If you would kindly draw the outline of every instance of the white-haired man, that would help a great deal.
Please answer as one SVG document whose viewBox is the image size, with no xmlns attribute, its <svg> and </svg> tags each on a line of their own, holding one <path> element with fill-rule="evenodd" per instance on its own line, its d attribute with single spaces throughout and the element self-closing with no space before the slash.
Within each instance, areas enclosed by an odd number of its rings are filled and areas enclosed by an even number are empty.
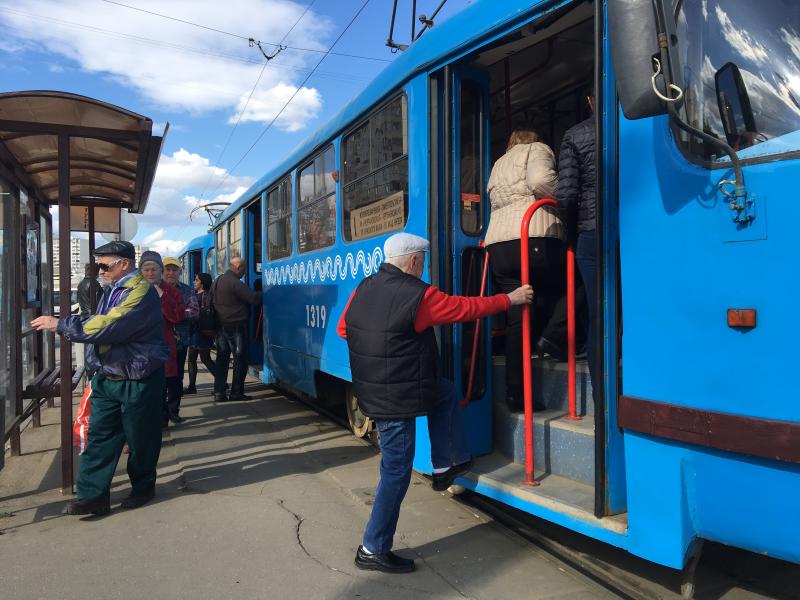
<svg viewBox="0 0 800 600">
<path fill-rule="evenodd" d="M 433 468 L 433 489 L 440 491 L 447 489 L 456 477 L 466 472 L 471 464 L 457 393 L 452 383 L 440 377 L 438 367 L 438 350 L 433 326 L 472 321 L 507 310 L 510 306 L 530 303 L 534 294 L 530 286 L 523 286 L 508 294 L 499 294 L 488 298 L 449 296 L 421 280 L 429 242 L 422 237 L 400 232 L 388 238 L 384 246 L 385 262 L 381 264 L 378 272 L 362 281 L 352 295 L 337 327 L 338 334 L 347 339 L 354 388 L 362 412 L 374 420 L 379 431 L 381 452 L 380 477 L 371 516 L 355 558 L 356 567 L 393 573 L 414 571 L 414 561 L 397 556 L 391 550 L 401 504 L 409 485 L 414 455 L 416 416 L 427 415 Z"/>
</svg>

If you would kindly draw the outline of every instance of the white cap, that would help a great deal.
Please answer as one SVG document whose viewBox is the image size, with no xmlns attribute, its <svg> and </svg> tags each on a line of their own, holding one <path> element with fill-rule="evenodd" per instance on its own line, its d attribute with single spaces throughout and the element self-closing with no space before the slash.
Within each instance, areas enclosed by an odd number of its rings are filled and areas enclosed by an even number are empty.
<svg viewBox="0 0 800 600">
<path fill-rule="evenodd" d="M 391 236 L 384 242 L 384 254 L 386 259 L 427 251 L 430 245 L 428 240 L 419 236 L 402 232 Z"/>
</svg>

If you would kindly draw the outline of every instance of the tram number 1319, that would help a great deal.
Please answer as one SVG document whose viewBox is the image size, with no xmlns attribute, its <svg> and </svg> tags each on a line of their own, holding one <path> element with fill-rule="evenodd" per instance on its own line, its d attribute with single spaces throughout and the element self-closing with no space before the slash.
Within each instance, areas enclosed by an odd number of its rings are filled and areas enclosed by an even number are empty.
<svg viewBox="0 0 800 600">
<path fill-rule="evenodd" d="M 327 313 L 325 305 L 309 305 L 305 305 L 306 315 L 306 326 L 314 328 L 325 328 L 327 320 Z"/>
</svg>

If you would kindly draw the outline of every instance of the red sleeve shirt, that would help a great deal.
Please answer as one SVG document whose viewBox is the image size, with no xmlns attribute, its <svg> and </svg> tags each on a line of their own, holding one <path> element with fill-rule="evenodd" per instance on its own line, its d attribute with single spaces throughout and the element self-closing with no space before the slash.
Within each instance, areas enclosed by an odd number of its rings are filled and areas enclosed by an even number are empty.
<svg viewBox="0 0 800 600">
<path fill-rule="evenodd" d="M 505 294 L 499 294 L 489 297 L 479 297 L 449 296 L 434 286 L 430 286 L 421 300 L 417 310 L 414 326 L 415 331 L 419 333 L 432 326 L 473 321 L 482 318 L 507 310 L 511 306 L 509 296 Z M 345 317 L 355 292 L 351 295 L 337 325 L 337 332 L 340 337 L 347 339 Z"/>
</svg>

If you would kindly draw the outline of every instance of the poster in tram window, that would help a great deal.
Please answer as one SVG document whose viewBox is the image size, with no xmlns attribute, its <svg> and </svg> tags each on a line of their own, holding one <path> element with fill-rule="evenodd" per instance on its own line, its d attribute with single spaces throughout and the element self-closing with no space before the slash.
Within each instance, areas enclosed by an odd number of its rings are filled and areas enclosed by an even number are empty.
<svg viewBox="0 0 800 600">
<path fill-rule="evenodd" d="M 402 228 L 405 220 L 404 209 L 404 192 L 400 191 L 361 208 L 351 210 L 350 214 L 351 240 L 357 240 L 397 230 Z"/>
<path fill-rule="evenodd" d="M 26 300 L 29 305 L 38 302 L 39 298 L 39 266 L 40 248 L 39 225 L 36 223 L 28 223 L 26 230 Z"/>
</svg>

